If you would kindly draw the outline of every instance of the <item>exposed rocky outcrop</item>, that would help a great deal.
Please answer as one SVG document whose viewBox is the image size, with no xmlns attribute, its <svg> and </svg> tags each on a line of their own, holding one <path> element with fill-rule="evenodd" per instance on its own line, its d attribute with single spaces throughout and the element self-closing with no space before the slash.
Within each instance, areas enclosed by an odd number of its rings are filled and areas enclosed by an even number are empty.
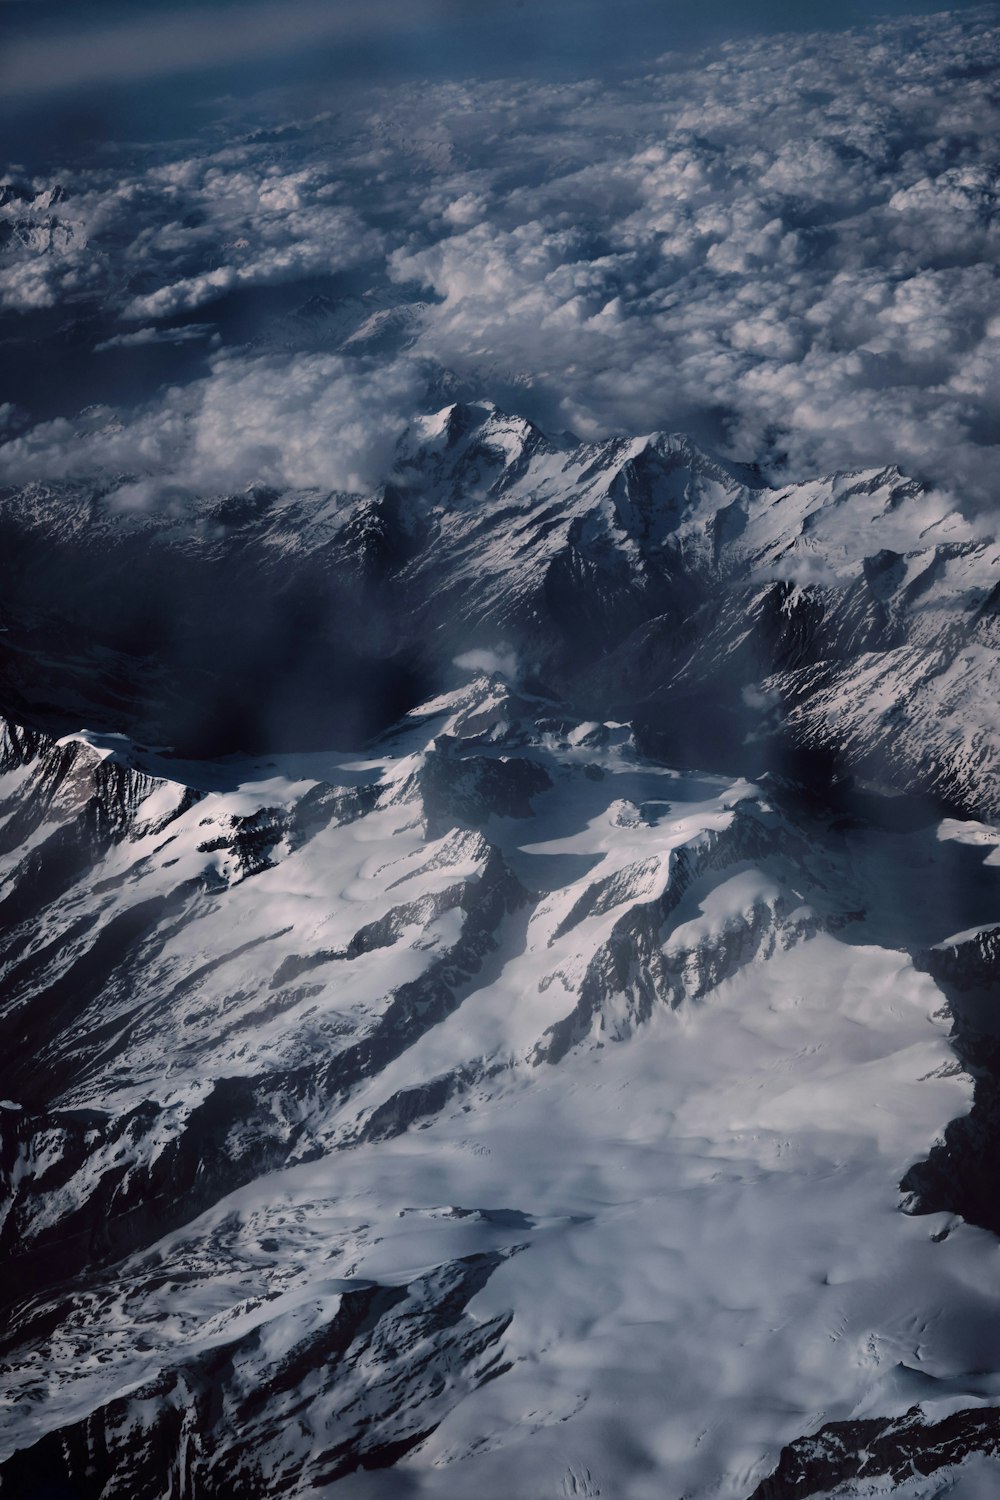
<svg viewBox="0 0 1000 1500">
<path fill-rule="evenodd" d="M 211 1346 L 150 1382 L 0 1462 L 0 1494 L 16 1498 L 60 1491 L 87 1500 L 156 1500 L 167 1492 L 183 1500 L 261 1500 L 324 1488 L 359 1470 L 387 1468 L 432 1432 L 444 1414 L 469 1391 L 504 1372 L 503 1338 L 510 1317 L 477 1321 L 465 1309 L 504 1257 L 494 1253 L 443 1266 L 407 1285 L 346 1284 L 327 1293 L 329 1308 L 319 1327 L 302 1336 L 294 1309 L 264 1324 L 248 1309 L 248 1331 L 239 1339 Z"/>
<path fill-rule="evenodd" d="M 887 1493 L 909 1481 L 957 1470 L 970 1455 L 1000 1455 L 1000 1411 L 994 1408 L 962 1410 L 938 1422 L 929 1422 L 917 1406 L 904 1416 L 893 1419 L 872 1419 L 831 1423 L 810 1436 L 800 1438 L 783 1450 L 777 1469 L 754 1490 L 750 1500 L 818 1500 L 823 1497 Z"/>
<path fill-rule="evenodd" d="M 747 903 L 688 946 L 676 914 L 698 884 L 795 847 L 796 835 L 785 827 L 770 827 L 752 812 L 738 805 L 726 829 L 709 831 L 671 851 L 664 875 L 656 859 L 617 872 L 588 886 L 553 935 L 557 939 L 583 920 L 624 907 L 587 966 L 574 1010 L 549 1030 L 534 1052 L 534 1061 L 556 1063 L 596 1026 L 597 1034 L 620 1039 L 648 1018 L 657 1004 L 676 1006 L 687 1000 L 696 1000 L 753 960 L 815 934 L 823 921 L 793 895 L 750 896 Z M 659 887 L 652 899 L 643 899 L 650 886 Z M 673 937 L 674 927 L 680 927 L 681 939 Z"/>
<path fill-rule="evenodd" d="M 920 960 L 949 997 L 955 1021 L 955 1049 L 974 1080 L 975 1092 L 970 1113 L 951 1122 L 927 1158 L 911 1167 L 901 1183 L 908 1212 L 922 1214 L 949 1212 L 1000 1235 L 1000 1201 L 997 1190 L 997 1164 L 1000 1147 L 1000 1043 L 996 1035 L 995 1016 L 1000 989 L 1000 928 L 990 927 L 926 951 Z"/>
</svg>

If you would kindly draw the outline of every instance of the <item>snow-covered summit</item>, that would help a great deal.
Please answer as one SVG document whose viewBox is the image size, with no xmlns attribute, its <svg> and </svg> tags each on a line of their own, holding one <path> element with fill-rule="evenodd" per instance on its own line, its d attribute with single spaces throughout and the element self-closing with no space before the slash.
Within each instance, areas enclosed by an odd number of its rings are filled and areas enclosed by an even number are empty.
<svg viewBox="0 0 1000 1500">
<path fill-rule="evenodd" d="M 122 507 L 116 486 L 37 485 L 0 494 L 0 536 L 5 542 L 0 687 L 14 712 L 54 730 L 79 721 L 195 753 L 251 747 L 355 746 L 451 680 L 453 660 L 473 652 L 510 654 L 523 677 L 586 718 L 629 720 L 674 760 L 757 774 L 803 752 L 897 789 L 930 791 L 962 810 L 992 816 L 999 812 L 997 630 L 1000 547 L 939 491 L 926 489 L 890 467 L 767 488 L 754 472 L 716 460 L 676 433 L 584 443 L 557 438 L 485 401 L 453 404 L 415 421 L 401 440 L 387 482 L 371 494 L 283 492 L 256 485 L 241 495 L 175 499 L 159 510 Z"/>
</svg>

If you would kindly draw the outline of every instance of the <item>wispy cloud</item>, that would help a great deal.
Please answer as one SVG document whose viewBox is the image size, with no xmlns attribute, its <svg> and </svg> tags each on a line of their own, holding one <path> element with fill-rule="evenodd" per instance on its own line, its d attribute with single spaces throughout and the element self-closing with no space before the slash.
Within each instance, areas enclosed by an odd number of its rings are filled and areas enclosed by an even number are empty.
<svg viewBox="0 0 1000 1500">
<path fill-rule="evenodd" d="M 281 359 L 272 355 L 239 357 L 216 355 L 209 374 L 122 418 L 112 409 L 90 408 L 76 420 L 59 419 L 36 425 L 0 446 L 0 479 L 23 483 L 43 473 L 53 480 L 113 473 L 128 504 L 154 504 L 162 494 L 223 492 L 258 481 L 282 487 L 362 492 L 375 486 L 391 467 L 396 443 L 418 401 L 426 374 L 417 362 L 395 362 L 384 366 L 323 355 Z"/>
<path fill-rule="evenodd" d="M 377 32 L 378 28 L 413 24 L 415 7 L 404 0 L 286 0 L 281 4 L 252 4 L 238 7 L 209 7 L 154 14 L 52 34 L 20 36 L 8 41 L 0 58 L 0 91 L 9 99 L 69 88 L 145 80 L 224 67 L 282 55 L 317 44 L 334 45 Z"/>
<path fill-rule="evenodd" d="M 203 341 L 210 338 L 217 341 L 219 336 L 213 333 L 211 327 L 204 325 L 182 325 L 165 328 L 144 327 L 129 333 L 119 334 L 97 343 L 94 347 L 94 352 L 102 352 L 113 349 L 125 349 L 141 347 L 157 344 L 177 344 Z"/>
</svg>

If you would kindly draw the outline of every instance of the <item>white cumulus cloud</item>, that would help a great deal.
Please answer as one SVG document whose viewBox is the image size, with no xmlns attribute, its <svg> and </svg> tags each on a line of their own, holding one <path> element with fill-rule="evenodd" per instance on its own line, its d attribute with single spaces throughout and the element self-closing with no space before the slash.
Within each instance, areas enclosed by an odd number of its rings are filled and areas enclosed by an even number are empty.
<svg viewBox="0 0 1000 1500">
<path fill-rule="evenodd" d="M 887 462 L 956 488 L 974 506 L 994 505 L 1000 390 L 1000 27 L 991 9 L 849 32 L 740 42 L 700 58 L 663 57 L 636 79 L 614 82 L 483 81 L 381 91 L 360 107 L 293 120 L 271 104 L 273 129 L 245 130 L 236 114 L 207 153 L 157 151 L 143 168 L 83 170 L 0 199 L 0 297 L 12 308 L 96 306 L 125 325 L 102 339 L 120 346 L 132 333 L 199 316 L 221 298 L 277 286 L 329 287 L 320 313 L 262 336 L 250 321 L 195 386 L 142 401 L 100 452 L 68 422 L 19 433 L 0 460 L 4 473 L 47 472 L 101 462 L 182 468 L 188 480 L 257 468 L 295 483 L 369 481 L 387 457 L 405 405 L 425 403 L 447 381 L 587 436 L 682 428 L 732 457 L 761 462 L 777 478 Z"/>
</svg>

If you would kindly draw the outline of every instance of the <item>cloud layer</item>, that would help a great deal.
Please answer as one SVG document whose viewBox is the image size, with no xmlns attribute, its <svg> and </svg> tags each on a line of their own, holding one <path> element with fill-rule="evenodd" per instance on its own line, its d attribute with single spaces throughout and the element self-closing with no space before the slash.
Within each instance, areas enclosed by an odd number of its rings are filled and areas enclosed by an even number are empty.
<svg viewBox="0 0 1000 1500">
<path fill-rule="evenodd" d="M 617 84 L 481 83 L 386 91 L 360 112 L 292 119 L 273 106 L 266 128 L 231 118 L 205 150 L 157 151 L 140 170 L 111 166 L 0 189 L 0 296 L 9 310 L 101 308 L 105 350 L 192 340 L 192 316 L 209 320 L 222 301 L 300 285 L 313 301 L 296 317 L 242 324 L 192 381 L 119 414 L 101 438 L 68 420 L 33 426 L 0 449 L 0 472 L 9 479 L 126 469 L 143 482 L 202 486 L 262 476 L 287 484 L 366 485 L 379 475 L 401 423 L 449 381 L 588 436 L 681 427 L 734 457 L 761 462 L 777 477 L 889 462 L 950 485 L 972 506 L 992 507 L 1000 398 L 1000 27 L 995 6 L 982 11 L 836 36 L 770 38 L 700 58 L 662 57 L 640 78 Z"/>
</svg>

